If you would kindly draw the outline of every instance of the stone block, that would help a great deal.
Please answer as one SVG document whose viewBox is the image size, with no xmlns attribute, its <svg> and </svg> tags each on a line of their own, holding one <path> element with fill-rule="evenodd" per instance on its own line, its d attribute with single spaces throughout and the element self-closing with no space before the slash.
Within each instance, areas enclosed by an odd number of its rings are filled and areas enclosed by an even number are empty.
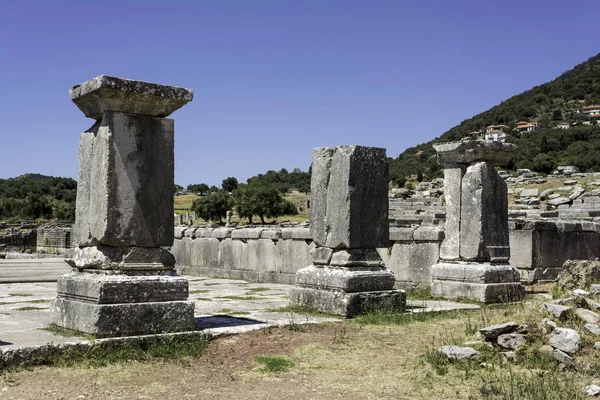
<svg viewBox="0 0 600 400">
<path fill-rule="evenodd" d="M 188 297 L 188 283 L 187 279 L 173 274 L 137 276 L 131 276 L 120 274 L 112 274 L 82 273 L 74 271 L 69 274 L 61 276 L 57 279 L 57 294 L 59 298 L 68 299 L 99 304 L 132 303 L 169 301 L 185 301 Z"/>
<path fill-rule="evenodd" d="M 390 237 L 390 241 L 412 241 L 413 239 L 413 233 L 415 229 L 416 228 L 391 228 L 389 233 Z"/>
<path fill-rule="evenodd" d="M 314 242 L 306 243 L 306 241 L 288 240 L 281 240 L 277 242 L 276 249 L 276 271 L 279 273 L 288 273 L 295 274 L 298 270 L 312 264 L 312 257 L 311 252 L 315 250 L 315 246 Z"/>
<path fill-rule="evenodd" d="M 193 90 L 176 87 L 109 76 L 101 75 L 73 87 L 69 93 L 72 100 L 87 117 L 100 120 L 105 112 L 112 111 L 156 117 L 166 117 L 193 99 Z"/>
<path fill-rule="evenodd" d="M 446 207 L 446 216 L 444 240 L 440 249 L 440 258 L 446 260 L 458 260 L 460 257 L 460 227 L 461 205 L 461 183 L 466 167 L 459 165 L 447 165 L 444 171 L 444 180 Z"/>
<path fill-rule="evenodd" d="M 173 189 L 174 150 L 173 143 L 174 124 L 172 119 L 158 118 L 107 111 L 99 122 L 81 135 L 79 155 L 79 180 L 81 187 L 78 191 L 76 203 L 76 220 L 73 233 L 75 241 L 81 247 L 98 245 L 155 247 L 172 245 L 174 236 Z"/>
<path fill-rule="evenodd" d="M 383 262 L 376 249 L 372 248 L 373 249 L 356 249 L 334 250 L 330 260 L 329 265 L 339 267 L 360 267 L 364 266 L 369 267 L 376 267 L 383 266 Z"/>
<path fill-rule="evenodd" d="M 364 292 L 346 293 L 342 291 L 335 291 L 325 290 L 303 287 L 295 287 L 290 290 L 290 298 L 291 304 L 295 305 L 309 307 L 324 312 L 349 318 L 375 310 L 391 310 L 399 312 L 405 311 L 406 303 L 406 292 L 399 290 L 395 290 L 372 292 Z"/>
<path fill-rule="evenodd" d="M 113 270 L 126 270 L 130 271 L 141 270 L 169 270 L 173 268 L 175 264 L 174 256 L 168 251 L 161 248 L 153 247 L 115 247 L 99 246 L 97 247 L 85 247 L 75 249 L 73 260 L 70 263 L 75 267 L 82 269 Z"/>
<path fill-rule="evenodd" d="M 444 238 L 444 230 L 438 227 L 420 227 L 414 230 L 413 236 L 415 241 L 442 241 Z"/>
<path fill-rule="evenodd" d="M 233 230 L 235 229 L 233 228 L 223 227 L 225 228 L 217 228 L 212 231 L 212 237 L 217 239 L 221 239 L 230 238 Z M 204 236 L 207 237 L 209 236 Z"/>
<path fill-rule="evenodd" d="M 215 238 L 199 238 L 192 241 L 191 245 L 189 246 L 190 256 L 190 266 L 199 267 L 218 268 L 219 264 L 219 240 Z"/>
<path fill-rule="evenodd" d="M 262 231 L 263 233 L 264 228 L 243 228 L 241 229 L 237 229 L 232 231 L 231 234 L 231 238 L 234 239 L 259 239 L 261 236 Z"/>
<path fill-rule="evenodd" d="M 408 243 L 396 242 L 391 248 L 391 253 L 385 265 L 393 271 L 398 282 L 431 284 L 431 266 L 439 262 L 440 246 L 439 242 L 422 242 L 416 243 L 414 242 Z"/>
<path fill-rule="evenodd" d="M 256 240 L 249 240 L 245 245 L 242 257 L 238 269 L 250 269 L 249 266 L 256 266 L 256 270 L 259 272 L 276 272 L 277 268 L 276 257 L 276 245 L 271 239 L 258 239 Z"/>
<path fill-rule="evenodd" d="M 491 261 L 492 256 L 487 247 L 503 247 L 508 248 L 509 244 L 507 187 L 505 182 L 498 174 L 491 164 L 484 162 L 478 162 L 468 167 L 462 180 L 461 196 L 460 255 L 463 260 Z"/>
<path fill-rule="evenodd" d="M 463 282 L 482 283 L 494 283 L 515 282 L 519 282 L 519 274 L 517 270 L 510 265 L 482 263 L 440 263 L 432 266 L 431 271 L 432 279 Z"/>
<path fill-rule="evenodd" d="M 363 292 L 387 290 L 391 290 L 394 286 L 395 281 L 394 274 L 385 267 L 373 268 L 332 268 L 316 266 L 313 265 L 299 270 L 296 275 L 296 285 L 304 287 L 308 287 L 320 289 L 334 289 L 341 290 L 348 293 L 353 292 Z"/>
<path fill-rule="evenodd" d="M 266 229 L 261 232 L 260 238 L 265 239 L 267 239 L 276 240 L 281 238 L 281 230 L 279 229 Z"/>
<path fill-rule="evenodd" d="M 291 238 L 295 240 L 312 240 L 310 228 L 292 228 L 291 231 Z"/>
<path fill-rule="evenodd" d="M 88 333 L 98 337 L 106 337 L 166 333 L 188 331 L 194 331 L 194 303 L 190 301 L 176 301 L 118 304 L 97 304 L 60 298 L 53 299 L 51 306 L 53 313 L 53 320 L 55 324 L 70 329 Z"/>
<path fill-rule="evenodd" d="M 196 232 L 197 228 L 194 228 L 192 227 L 185 230 L 184 236 L 187 237 L 192 238 L 192 239 L 197 237 L 196 234 Z"/>
<path fill-rule="evenodd" d="M 439 143 L 434 144 L 433 146 L 437 153 L 437 160 L 440 165 L 455 164 L 470 164 L 476 162 L 487 162 L 493 165 L 507 165 L 511 158 L 516 146 L 513 144 L 508 143 L 471 140 L 473 141 L 466 141 Z"/>
<path fill-rule="evenodd" d="M 219 247 L 219 261 L 219 267 L 223 269 L 244 269 L 243 266 L 245 265 L 244 258 L 244 250 L 246 244 L 239 240 L 234 240 L 230 238 L 220 240 Z"/>
<path fill-rule="evenodd" d="M 517 282 L 497 283 L 488 283 L 490 284 L 481 283 L 463 282 L 432 279 L 431 292 L 433 296 L 451 299 L 455 299 L 462 298 L 474 300 L 484 303 L 490 303 L 511 302 L 521 300 L 525 294 L 524 286 Z"/>
<path fill-rule="evenodd" d="M 184 235 L 184 234 L 187 229 L 187 227 L 177 226 L 175 227 L 174 228 L 174 238 L 176 239 L 180 239 L 185 236 Z"/>
<path fill-rule="evenodd" d="M 329 265 L 330 262 L 333 254 L 333 249 L 326 247 L 319 247 L 314 249 L 313 254 L 313 264 L 320 265 Z"/>
<path fill-rule="evenodd" d="M 388 246 L 389 240 L 387 188 L 389 180 L 385 149 L 360 146 L 339 146 L 334 148 L 317 148 L 313 154 L 311 192 L 311 209 L 310 226 L 312 237 L 318 246 L 324 246 L 334 248 L 375 248 Z"/>
</svg>

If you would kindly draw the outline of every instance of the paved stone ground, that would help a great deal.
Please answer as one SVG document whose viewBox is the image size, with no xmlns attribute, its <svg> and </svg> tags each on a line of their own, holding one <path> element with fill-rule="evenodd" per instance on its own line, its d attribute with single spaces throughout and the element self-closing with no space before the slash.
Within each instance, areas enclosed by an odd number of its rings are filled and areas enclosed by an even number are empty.
<svg viewBox="0 0 600 400">
<path fill-rule="evenodd" d="M 215 335 L 238 333 L 274 326 L 335 321 L 336 318 L 313 316 L 286 312 L 280 309 L 290 304 L 287 295 L 292 286 L 280 284 L 254 283 L 238 280 L 203 277 L 188 277 L 190 284 L 190 300 L 195 301 L 196 328 Z M 86 340 L 83 338 L 57 336 L 44 329 L 51 323 L 50 301 L 56 296 L 56 277 L 69 271 L 70 267 L 61 260 L 0 260 L 0 349 L 3 353 L 12 350 L 42 346 L 51 343 L 56 345 Z M 422 311 L 478 308 L 478 306 L 444 301 L 415 301 L 410 303 L 407 308 L 414 312 Z"/>
</svg>

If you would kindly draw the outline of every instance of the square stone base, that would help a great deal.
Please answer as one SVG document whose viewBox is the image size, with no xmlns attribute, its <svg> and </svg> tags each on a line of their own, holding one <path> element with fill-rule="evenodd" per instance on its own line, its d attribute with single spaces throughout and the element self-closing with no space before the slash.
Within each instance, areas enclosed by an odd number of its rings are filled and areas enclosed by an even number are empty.
<svg viewBox="0 0 600 400">
<path fill-rule="evenodd" d="M 164 274 L 130 275 L 107 273 L 103 271 L 91 272 L 80 272 L 74 271 L 58 278 L 57 285 L 57 298 L 52 301 L 53 322 L 60 326 L 100 337 L 136 335 L 189 331 L 194 331 L 194 302 L 187 301 L 188 295 L 188 284 L 187 280 L 172 273 Z"/>
<path fill-rule="evenodd" d="M 60 326 L 79 331 L 99 337 L 109 337 L 190 331 L 194 331 L 194 303 L 190 301 L 182 301 L 110 304 L 96 304 L 61 298 L 52 300 L 51 308 L 53 312 L 53 322 Z"/>
<path fill-rule="evenodd" d="M 339 290 L 331 290 L 302 287 L 295 287 L 290 290 L 290 300 L 292 305 L 303 306 L 309 307 L 324 312 L 349 318 L 375 310 L 382 309 L 404 312 L 406 305 L 406 291 L 396 290 L 347 293 Z"/>
<path fill-rule="evenodd" d="M 448 299 L 457 299 L 461 298 L 478 301 L 484 303 L 499 303 L 519 301 L 525 296 L 525 289 L 523 285 L 518 282 L 494 283 L 479 283 L 452 281 L 447 280 L 443 281 L 434 279 L 431 285 L 431 292 L 432 296 Z"/>
</svg>

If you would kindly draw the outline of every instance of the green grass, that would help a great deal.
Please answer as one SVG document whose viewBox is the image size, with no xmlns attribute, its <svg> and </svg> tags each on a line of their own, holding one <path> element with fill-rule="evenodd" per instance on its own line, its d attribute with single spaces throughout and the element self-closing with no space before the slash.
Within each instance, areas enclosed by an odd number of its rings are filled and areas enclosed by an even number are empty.
<svg viewBox="0 0 600 400">
<path fill-rule="evenodd" d="M 355 317 L 352 322 L 359 325 L 407 325 L 420 322 L 428 322 L 436 320 L 442 320 L 463 318 L 470 311 L 451 311 L 429 312 L 419 312 L 415 313 L 407 312 L 397 312 L 383 310 L 379 311 L 374 311 Z"/>
<path fill-rule="evenodd" d="M 200 301 L 209 301 L 209 302 L 213 300 L 211 298 L 199 297 L 197 298 L 195 298 L 195 300 Z"/>
<path fill-rule="evenodd" d="M 27 293 L 10 293 L 7 295 L 11 296 L 20 297 L 29 297 L 34 295 Z"/>
<path fill-rule="evenodd" d="M 428 286 L 424 287 L 421 287 L 409 290 L 407 290 L 407 300 L 429 300 L 434 299 L 432 295 L 431 294 L 431 288 Z"/>
<path fill-rule="evenodd" d="M 93 343 L 89 347 L 83 346 L 75 346 L 63 348 L 50 346 L 36 356 L 29 357 L 21 367 L 25 368 L 41 365 L 63 367 L 78 365 L 93 367 L 101 367 L 111 364 L 134 361 L 145 362 L 151 362 L 155 360 L 177 360 L 185 364 L 189 364 L 190 358 L 197 358 L 203 353 L 209 341 L 208 336 L 201 334 L 182 334 L 178 335 L 155 336 L 148 338 L 131 338 L 124 340 L 111 340 Z"/>
<path fill-rule="evenodd" d="M 233 312 L 233 310 L 229 308 L 225 308 L 218 310 L 217 313 L 225 314 L 229 314 Z"/>
<path fill-rule="evenodd" d="M 249 292 L 255 293 L 260 292 L 268 291 L 271 289 L 263 287 L 259 287 L 257 288 L 249 288 L 248 291 Z"/>
<path fill-rule="evenodd" d="M 295 364 L 293 360 L 286 356 L 282 355 L 255 355 L 255 361 L 262 365 L 261 371 L 267 373 L 275 374 L 285 372 L 292 368 Z"/>
<path fill-rule="evenodd" d="M 338 315 L 331 314 L 323 312 L 316 309 L 304 306 L 289 305 L 273 309 L 266 309 L 265 312 L 279 313 L 302 314 L 310 315 L 315 316 L 329 317 L 342 318 Z"/>
<path fill-rule="evenodd" d="M 48 310 L 48 308 L 44 307 L 24 306 L 26 307 L 23 307 L 17 308 L 14 310 L 19 311 L 29 311 L 44 310 Z"/>
<path fill-rule="evenodd" d="M 232 295 L 228 296 L 224 296 L 216 297 L 217 299 L 236 300 L 259 300 L 263 299 L 263 298 L 256 296 L 241 296 Z"/>
<path fill-rule="evenodd" d="M 192 294 L 196 294 L 207 293 L 211 291 L 207 289 L 201 289 L 199 290 L 193 290 L 189 291 L 190 296 Z"/>
<path fill-rule="evenodd" d="M 52 300 L 43 299 L 39 299 L 37 300 L 32 300 L 24 301 L 24 303 L 44 304 L 50 303 L 51 301 Z"/>
</svg>

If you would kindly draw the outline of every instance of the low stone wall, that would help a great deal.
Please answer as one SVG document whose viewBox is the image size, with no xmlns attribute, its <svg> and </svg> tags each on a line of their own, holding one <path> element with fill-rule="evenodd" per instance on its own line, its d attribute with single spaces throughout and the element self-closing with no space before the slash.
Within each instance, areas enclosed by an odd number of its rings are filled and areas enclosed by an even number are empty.
<svg viewBox="0 0 600 400">
<path fill-rule="evenodd" d="M 195 276 L 211 276 L 225 278 L 242 279 L 252 281 L 294 284 L 296 271 L 312 264 L 311 250 L 315 248 L 308 227 L 286 228 L 243 228 L 239 229 L 227 228 L 200 228 L 176 227 L 174 244 L 171 250 L 175 257 L 178 272 Z M 440 244 L 443 239 L 443 228 L 430 226 L 408 228 L 390 228 L 390 248 L 377 249 L 386 264 L 394 273 L 398 287 L 404 288 L 427 285 L 431 282 L 430 267 L 438 261 Z"/>
<path fill-rule="evenodd" d="M 69 255 L 72 251 L 72 227 L 60 226 L 44 226 L 37 229 L 36 252 L 52 254 Z"/>
<path fill-rule="evenodd" d="M 0 252 L 21 252 L 28 251 L 32 252 L 36 250 L 36 230 L 22 230 L 7 233 L 0 236 Z"/>
<path fill-rule="evenodd" d="M 582 259 L 593 260 L 600 257 L 600 223 L 588 221 L 540 220 L 511 220 L 510 239 L 511 253 L 510 264 L 518 268 L 521 274 L 521 280 L 525 282 L 552 281 L 556 279 L 565 261 L 569 259 Z"/>
</svg>

